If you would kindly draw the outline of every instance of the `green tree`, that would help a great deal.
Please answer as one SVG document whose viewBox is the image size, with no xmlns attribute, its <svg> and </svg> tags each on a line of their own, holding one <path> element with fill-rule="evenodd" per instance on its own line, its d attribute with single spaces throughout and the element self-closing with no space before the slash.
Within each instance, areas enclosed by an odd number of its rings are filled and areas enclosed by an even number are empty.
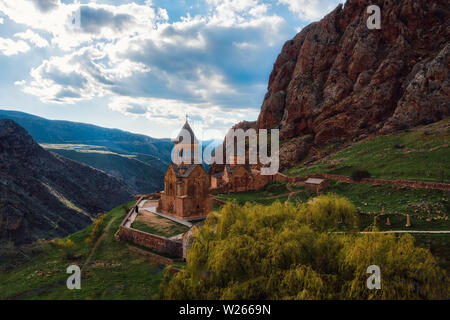
<svg viewBox="0 0 450 320">
<path fill-rule="evenodd" d="M 311 199 L 307 204 L 275 203 L 269 206 L 247 204 L 243 206 L 228 204 L 219 211 L 210 214 L 203 225 L 194 235 L 194 240 L 188 256 L 186 269 L 172 276 L 168 270 L 161 284 L 161 298 L 172 299 L 339 299 L 444 298 L 448 293 L 444 290 L 448 284 L 445 272 L 437 266 L 434 258 L 428 250 L 415 248 L 412 237 L 406 235 L 397 239 L 394 235 L 376 234 L 356 234 L 357 216 L 354 206 L 346 199 L 332 194 Z M 382 290 L 367 290 L 366 281 L 369 276 L 365 270 L 372 264 L 380 266 L 382 273 Z M 347 230 L 347 233 L 333 232 L 337 230 Z"/>
</svg>

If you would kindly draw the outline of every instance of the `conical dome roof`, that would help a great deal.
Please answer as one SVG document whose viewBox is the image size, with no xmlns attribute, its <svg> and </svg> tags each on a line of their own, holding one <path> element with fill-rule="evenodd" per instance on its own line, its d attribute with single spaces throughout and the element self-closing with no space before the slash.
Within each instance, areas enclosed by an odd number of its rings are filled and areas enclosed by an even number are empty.
<svg viewBox="0 0 450 320">
<path fill-rule="evenodd" d="M 186 119 L 186 121 L 180 132 L 176 138 L 174 143 L 176 144 L 184 142 L 185 143 L 187 143 L 183 141 L 183 136 L 187 134 L 186 133 L 187 131 L 190 135 L 191 139 L 190 144 L 198 144 L 198 141 L 190 125 Z"/>
</svg>

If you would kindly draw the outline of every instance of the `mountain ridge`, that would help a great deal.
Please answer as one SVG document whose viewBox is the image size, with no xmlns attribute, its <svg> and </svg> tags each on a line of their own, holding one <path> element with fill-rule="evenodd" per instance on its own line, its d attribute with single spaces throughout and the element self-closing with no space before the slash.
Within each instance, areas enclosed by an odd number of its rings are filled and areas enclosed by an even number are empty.
<svg viewBox="0 0 450 320">
<path fill-rule="evenodd" d="M 55 144 L 80 144 L 104 146 L 110 148 L 115 151 L 126 153 L 141 153 L 155 156 L 165 162 L 170 161 L 170 153 L 172 146 L 170 139 L 159 139 L 140 134 L 133 133 L 118 129 L 114 129 L 106 128 L 90 124 L 61 120 L 52 120 L 19 111 L 5 110 L 0 110 L 0 118 L 5 118 L 13 120 L 26 129 L 35 140 L 40 143 Z"/>
<path fill-rule="evenodd" d="M 450 15 L 447 0 L 407 0 L 399 2 L 388 0 L 373 0 L 369 5 L 378 5 L 381 9 L 381 30 L 369 30 L 366 24 L 369 15 L 366 11 L 369 3 L 359 0 L 348 0 L 344 6 L 340 5 L 321 20 L 308 25 L 293 38 L 285 43 L 275 63 L 269 79 L 267 91 L 257 121 L 236 124 L 235 128 L 248 127 L 259 129 L 280 129 L 280 139 L 284 142 L 280 150 L 281 168 L 289 168 L 305 158 L 313 146 L 318 147 L 347 140 L 360 140 L 370 135 L 394 133 L 421 125 L 437 122 L 450 115 L 450 85 L 448 67 L 450 60 Z"/>
<path fill-rule="evenodd" d="M 64 236 L 86 227 L 98 213 L 108 210 L 131 199 L 132 194 L 126 185 L 115 178 L 103 172 L 93 168 L 46 151 L 35 142 L 25 129 L 12 120 L 8 119 L 0 119 L 0 240 L 23 244 L 42 238 Z"/>
</svg>

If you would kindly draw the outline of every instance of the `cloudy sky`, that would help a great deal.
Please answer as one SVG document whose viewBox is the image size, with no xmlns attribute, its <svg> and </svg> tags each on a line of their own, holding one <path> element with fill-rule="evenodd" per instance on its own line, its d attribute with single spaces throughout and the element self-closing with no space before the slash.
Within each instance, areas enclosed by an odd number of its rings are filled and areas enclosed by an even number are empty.
<svg viewBox="0 0 450 320">
<path fill-rule="evenodd" d="M 48 118 L 83 122 L 145 134 L 155 137 L 169 137 L 181 126 L 187 113 L 194 125 L 209 129 L 209 135 L 219 138 L 237 121 L 256 119 L 266 90 L 268 78 L 274 62 L 283 44 L 309 23 L 321 18 L 343 1 L 335 0 L 139 0 L 132 1 L 120 0 L 75 1 L 56 0 L 0 0 L 0 109 L 19 110 Z"/>
</svg>

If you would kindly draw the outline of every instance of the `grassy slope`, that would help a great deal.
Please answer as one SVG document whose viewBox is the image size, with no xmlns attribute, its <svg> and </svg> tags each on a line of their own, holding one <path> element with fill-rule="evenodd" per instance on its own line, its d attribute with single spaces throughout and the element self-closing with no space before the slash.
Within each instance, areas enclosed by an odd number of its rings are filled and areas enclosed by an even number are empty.
<svg viewBox="0 0 450 320">
<path fill-rule="evenodd" d="M 390 217 L 392 225 L 389 229 L 396 230 L 408 230 L 404 226 L 406 219 L 404 214 L 410 214 L 412 218 L 412 222 L 414 229 L 429 230 L 450 230 L 450 220 L 444 220 L 445 216 L 449 217 L 449 203 L 448 194 L 444 191 L 401 188 L 385 185 L 374 186 L 363 184 L 336 182 L 332 181 L 326 193 L 334 193 L 348 198 L 355 206 L 361 217 L 361 231 L 373 224 L 373 216 L 381 213 L 384 208 L 384 213 Z M 290 199 L 290 201 L 304 202 L 316 195 L 314 191 L 306 190 L 302 187 L 288 190 L 285 184 L 280 183 L 272 184 L 262 190 L 218 195 L 217 198 L 226 201 L 235 201 L 239 204 L 244 204 L 248 202 L 264 204 L 270 204 L 276 201 L 283 202 L 287 200 L 290 190 L 297 192 Z M 427 223 L 426 219 L 429 209 L 431 213 L 432 221 Z M 384 225 L 379 224 L 378 227 L 383 230 L 388 230 Z"/>
<path fill-rule="evenodd" d="M 444 216 L 449 216 L 449 201 L 447 192 L 436 190 L 400 189 L 390 186 L 381 186 L 373 187 L 359 184 L 336 182 L 331 182 L 330 188 L 326 191 L 347 197 L 356 207 L 359 213 L 361 231 L 373 226 L 374 214 L 379 215 L 384 207 L 385 216 L 379 218 L 377 226 L 378 230 L 450 230 L 450 220 L 443 220 Z M 291 197 L 290 201 L 304 202 L 317 194 L 312 191 L 308 191 L 301 187 L 287 189 L 282 183 L 271 183 L 264 190 L 217 195 L 216 198 L 227 201 L 236 201 L 240 206 L 248 202 L 267 205 L 276 201 L 284 202 L 288 198 L 287 194 L 292 190 L 297 193 Z M 422 247 L 430 247 L 432 253 L 439 259 L 440 265 L 450 271 L 450 234 L 413 234 L 418 245 Z M 412 228 L 405 228 L 406 219 L 404 213 L 411 214 Z M 425 221 L 430 204 L 432 222 Z M 388 216 L 391 222 L 391 227 L 384 225 Z"/>
<path fill-rule="evenodd" d="M 114 235 L 127 210 L 122 206 L 111 211 L 104 222 L 104 226 L 114 219 L 104 239 L 95 250 L 88 268 L 88 277 L 81 280 L 82 290 L 67 290 L 65 282 L 67 278 L 66 269 L 69 265 L 78 264 L 82 267 L 93 246 L 87 246 L 84 241 L 91 232 L 92 226 L 68 237 L 77 244 L 78 248 L 75 252 L 83 254 L 83 258 L 76 262 L 67 260 L 64 250 L 55 247 L 48 243 L 43 244 L 40 254 L 36 255 L 28 261 L 19 265 L 13 269 L 0 271 L 0 300 L 26 292 L 26 295 L 20 295 L 16 298 L 27 299 L 151 299 L 158 291 L 159 284 L 162 277 L 163 266 L 153 265 L 144 257 L 128 250 L 126 244 L 114 240 Z M 95 265 L 103 262 L 106 266 Z"/>
<path fill-rule="evenodd" d="M 441 181 L 450 182 L 450 150 L 449 146 L 450 140 L 450 117 L 440 122 L 419 128 L 413 131 L 399 134 L 373 137 L 356 143 L 309 166 L 305 166 L 301 163 L 285 172 L 291 176 L 306 176 L 313 173 L 326 172 L 344 175 L 350 175 L 356 168 L 367 169 L 375 178 L 420 180 L 427 181 Z"/>
<path fill-rule="evenodd" d="M 285 172 L 291 176 L 303 176 L 324 172 L 350 176 L 355 169 L 366 169 L 375 178 L 450 182 L 450 148 L 450 117 L 440 122 L 419 128 L 410 132 L 393 135 L 373 137 L 344 148 L 334 145 L 325 146 L 321 151 L 332 154 L 306 167 L 303 162 Z M 386 185 L 374 186 L 361 184 L 336 182 L 332 181 L 330 187 L 327 191 L 347 197 L 356 207 L 360 216 L 360 230 L 373 226 L 374 216 L 380 214 L 383 208 L 386 215 L 379 218 L 377 228 L 381 230 L 450 230 L 450 221 L 443 218 L 450 215 L 449 193 L 444 191 L 401 188 Z M 275 201 L 286 202 L 289 190 L 279 184 L 257 191 L 218 195 L 217 198 L 228 201 L 235 201 L 240 204 L 250 202 L 269 204 Z M 442 266 L 450 271 L 450 234 L 414 234 L 417 244 L 423 247 L 429 246 L 431 250 L 439 259 Z M 301 188 L 299 192 L 292 196 L 289 200 L 305 202 L 316 194 Z M 405 228 L 405 214 L 411 214 L 412 228 Z M 425 221 L 429 210 L 431 212 L 432 222 Z M 385 224 L 387 216 L 390 218 L 391 226 Z M 337 149 L 341 150 L 333 153 Z"/>
</svg>

